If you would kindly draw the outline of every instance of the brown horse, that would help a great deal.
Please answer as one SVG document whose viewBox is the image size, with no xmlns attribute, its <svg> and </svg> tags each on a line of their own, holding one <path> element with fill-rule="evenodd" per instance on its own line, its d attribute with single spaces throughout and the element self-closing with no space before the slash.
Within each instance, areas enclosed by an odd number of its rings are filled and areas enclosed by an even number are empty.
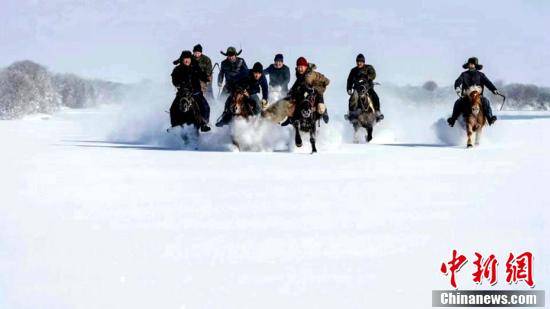
<svg viewBox="0 0 550 309">
<path fill-rule="evenodd" d="M 471 104 L 471 113 L 465 118 L 466 122 L 467 140 L 467 147 L 469 148 L 473 147 L 472 136 L 475 132 L 475 145 L 479 145 L 483 128 L 486 122 L 486 118 L 483 112 L 482 103 L 482 97 L 480 91 L 474 90 L 469 93 L 468 97 Z"/>
<path fill-rule="evenodd" d="M 231 96 L 231 100 L 229 108 L 229 112 L 230 112 L 233 120 L 239 118 L 247 120 L 254 115 L 254 109 L 253 104 L 255 104 L 249 97 L 247 91 L 244 89 L 236 89 Z M 232 143 L 239 149 L 241 148 L 232 133 L 231 139 L 232 137 Z"/>
<path fill-rule="evenodd" d="M 248 99 L 248 95 L 246 90 L 240 89 L 236 89 L 232 95 L 232 99 L 230 105 L 230 112 L 233 119 L 240 117 L 246 119 L 253 115 L 253 109 L 252 102 Z"/>
</svg>

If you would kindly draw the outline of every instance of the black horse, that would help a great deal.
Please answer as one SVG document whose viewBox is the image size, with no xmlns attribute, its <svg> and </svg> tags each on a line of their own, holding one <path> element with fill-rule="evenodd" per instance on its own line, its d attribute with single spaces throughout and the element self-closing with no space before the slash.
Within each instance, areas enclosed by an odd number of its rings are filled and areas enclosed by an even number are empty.
<svg viewBox="0 0 550 309">
<path fill-rule="evenodd" d="M 295 143 L 297 147 L 302 147 L 302 140 L 300 135 L 300 131 L 305 132 L 310 134 L 310 141 L 312 149 L 312 153 L 317 153 L 316 142 L 317 127 L 321 116 L 317 109 L 318 109 L 317 94 L 313 88 L 306 89 L 304 99 L 296 101 L 293 116 L 292 124 L 295 129 Z"/>
<path fill-rule="evenodd" d="M 197 136 L 200 127 L 208 122 L 201 116 L 199 104 L 196 97 L 190 88 L 180 88 L 178 91 L 170 109 L 171 127 L 166 131 L 170 132 L 171 129 L 179 126 L 183 127 L 185 125 L 193 125 Z M 185 136 L 181 137 L 186 140 Z"/>
</svg>

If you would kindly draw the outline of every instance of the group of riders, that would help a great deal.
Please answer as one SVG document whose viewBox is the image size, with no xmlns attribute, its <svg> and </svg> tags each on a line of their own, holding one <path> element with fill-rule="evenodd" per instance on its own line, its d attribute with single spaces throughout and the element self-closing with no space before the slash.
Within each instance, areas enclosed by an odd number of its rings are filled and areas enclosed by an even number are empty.
<svg viewBox="0 0 550 309">
<path fill-rule="evenodd" d="M 218 96 L 227 98 L 223 112 L 216 122 L 218 128 L 230 123 L 234 114 L 231 105 L 237 95 L 242 95 L 251 115 L 257 115 L 267 108 L 271 93 L 275 92 L 292 104 L 309 99 L 314 107 L 317 119 L 328 123 L 329 117 L 323 95 L 330 82 L 328 78 L 316 70 L 316 66 L 302 57 L 297 58 L 295 71 L 296 79 L 292 87 L 288 87 L 291 76 L 289 67 L 284 63 L 283 54 L 275 54 L 274 63 L 265 69 L 261 63 L 256 61 L 250 70 L 244 59 L 240 57 L 242 50 L 238 51 L 234 47 L 230 47 L 224 52 L 219 52 L 226 57 L 220 64 L 217 84 L 221 92 Z M 214 67 L 210 58 L 204 54 L 202 46 L 198 44 L 190 51 L 183 51 L 178 59 L 173 62 L 175 67 L 172 73 L 172 83 L 177 89 L 177 94 L 170 109 L 171 126 L 176 127 L 185 124 L 193 124 L 203 132 L 210 132 L 210 107 L 208 101 L 215 100 L 212 87 Z M 376 74 L 375 68 L 366 62 L 363 53 L 356 56 L 356 66 L 351 69 L 347 79 L 346 89 L 349 96 L 348 114 L 345 118 L 353 123 L 365 107 L 359 100 L 366 94 L 376 122 L 381 121 L 384 117 L 380 110 L 380 100 L 374 89 Z M 481 95 L 486 87 L 495 94 L 500 94 L 492 82 L 480 71 L 483 67 L 476 57 L 471 57 L 462 67 L 467 70 L 460 74 L 454 85 L 459 98 L 454 104 L 452 116 L 446 120 L 452 128 L 460 115 L 468 115 L 469 109 L 468 92 L 476 88 Z M 492 125 L 497 119 L 493 114 L 489 100 L 482 95 L 482 107 L 488 123 Z M 280 122 L 283 126 L 294 123 L 302 115 L 294 108 L 290 108 L 290 113 Z M 186 118 L 184 111 L 186 105 L 189 110 L 197 106 L 193 121 Z"/>
</svg>

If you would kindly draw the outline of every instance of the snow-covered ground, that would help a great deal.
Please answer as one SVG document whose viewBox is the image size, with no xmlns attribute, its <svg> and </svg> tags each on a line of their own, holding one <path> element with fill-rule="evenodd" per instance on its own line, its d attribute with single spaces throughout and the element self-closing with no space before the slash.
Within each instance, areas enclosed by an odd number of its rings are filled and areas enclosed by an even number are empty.
<svg viewBox="0 0 550 309">
<path fill-rule="evenodd" d="M 196 151 L 181 149 L 178 139 L 162 132 L 166 117 L 161 108 L 137 117 L 132 111 L 110 106 L 87 110 L 65 110 L 52 116 L 35 116 L 0 124 L 0 308 L 430 308 L 432 290 L 450 288 L 449 279 L 438 272 L 442 262 L 450 260 L 452 248 L 471 258 L 475 251 L 500 257 L 499 282 L 495 288 L 516 288 L 506 286 L 504 264 L 508 253 L 534 252 L 536 289 L 549 288 L 549 187 L 550 113 L 524 112 L 501 114 L 496 126 L 486 129 L 487 135 L 479 148 L 468 150 L 455 143 L 459 128 L 449 129 L 436 120 L 446 115 L 440 110 L 396 108 L 387 103 L 385 123 L 376 128 L 373 144 L 350 144 L 351 129 L 340 121 L 342 113 L 333 115 L 330 127 L 323 126 L 320 154 L 310 155 L 305 151 L 285 151 L 288 130 L 263 124 L 256 137 L 247 137 L 249 141 L 267 140 L 263 152 L 229 152 L 227 131 L 216 130 L 203 136 Z M 459 288 L 473 287 L 470 268 L 464 267 L 458 276 Z"/>
</svg>

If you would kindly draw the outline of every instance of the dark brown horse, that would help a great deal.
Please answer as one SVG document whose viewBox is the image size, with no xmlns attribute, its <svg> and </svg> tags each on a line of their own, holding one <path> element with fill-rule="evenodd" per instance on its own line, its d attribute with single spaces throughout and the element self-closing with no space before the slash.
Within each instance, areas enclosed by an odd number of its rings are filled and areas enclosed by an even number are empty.
<svg viewBox="0 0 550 309">
<path fill-rule="evenodd" d="M 368 84 L 367 82 L 363 82 L 354 90 L 357 92 L 358 98 L 357 102 L 358 106 L 357 111 L 356 110 L 357 116 L 351 122 L 353 126 L 354 130 L 354 142 L 357 143 L 359 142 L 359 135 L 358 137 L 359 130 L 362 126 L 367 132 L 366 141 L 367 143 L 371 141 L 373 137 L 373 129 L 376 122 L 376 117 L 375 110 L 372 99 L 368 92 L 369 88 L 374 86 Z"/>
</svg>

